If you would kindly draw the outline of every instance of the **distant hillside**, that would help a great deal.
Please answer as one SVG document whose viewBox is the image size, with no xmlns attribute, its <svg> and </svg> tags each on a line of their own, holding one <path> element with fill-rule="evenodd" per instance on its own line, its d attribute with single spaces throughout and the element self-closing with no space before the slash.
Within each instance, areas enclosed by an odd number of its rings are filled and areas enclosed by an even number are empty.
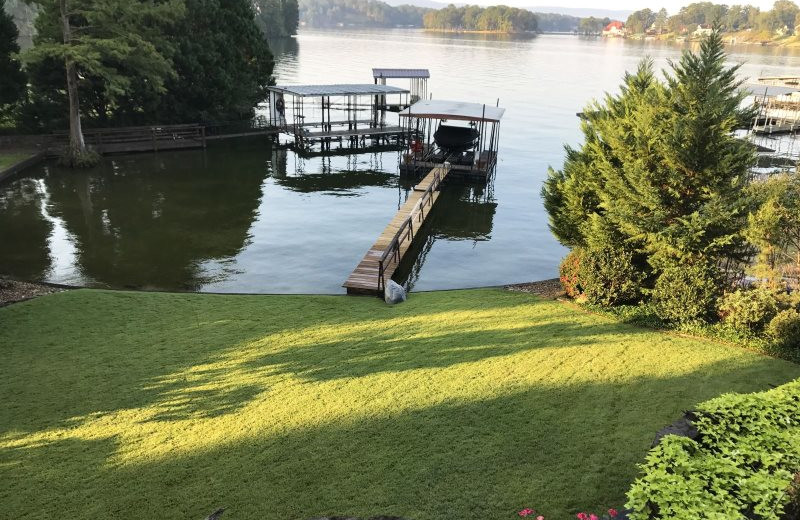
<svg viewBox="0 0 800 520">
<path fill-rule="evenodd" d="M 582 8 L 571 8 L 552 6 L 530 6 L 526 9 L 539 13 L 551 13 L 565 15 L 580 18 L 588 17 L 605 18 L 607 17 L 613 20 L 618 20 L 625 21 L 634 10 L 616 10 L 590 7 Z"/>
<path fill-rule="evenodd" d="M 391 6 L 411 5 L 414 6 L 435 9 L 442 9 L 452 3 L 454 5 L 458 7 L 466 5 L 465 3 L 453 2 L 441 2 L 433 0 L 386 0 L 386 3 Z"/>
<path fill-rule="evenodd" d="M 538 22 L 538 30 L 543 33 L 554 32 L 576 32 L 579 28 L 581 18 L 571 15 L 546 12 L 535 12 Z"/>
<path fill-rule="evenodd" d="M 447 18 L 446 14 L 450 12 L 449 4 L 438 3 L 431 0 L 410 0 L 419 3 L 429 3 L 431 7 L 404 4 L 395 5 L 379 0 L 300 0 L 300 21 L 302 26 L 315 28 L 358 27 L 371 27 L 384 28 L 402 26 L 425 27 L 423 18 L 428 12 L 429 23 L 426 27 L 438 29 L 457 29 L 453 27 L 444 27 L 442 23 L 433 23 L 434 18 Z M 511 23 L 523 27 L 527 30 L 537 30 L 541 32 L 573 32 L 578 31 L 580 20 L 578 16 L 543 12 L 535 12 L 535 21 L 523 20 L 521 24 Z M 463 4 L 454 4 L 457 8 L 449 18 L 452 23 L 457 18 L 458 29 L 475 31 L 478 19 L 472 21 L 476 23 L 463 23 L 464 8 L 458 6 Z M 470 11 L 473 17 L 487 8 L 473 7 Z M 511 17 L 517 21 L 526 18 L 518 14 Z M 489 25 L 500 25 L 503 20 L 493 20 Z M 495 11 L 489 11 L 484 18 L 498 18 L 490 15 Z M 513 10 L 525 13 L 528 10 Z M 390 0 L 390 2 L 398 2 L 402 0 Z"/>
<path fill-rule="evenodd" d="M 431 9 L 408 5 L 392 6 L 382 1 L 376 0 L 300 0 L 300 24 L 307 27 L 323 28 L 346 27 L 350 26 L 363 27 L 389 27 L 406 26 L 421 27 L 423 15 Z"/>
</svg>

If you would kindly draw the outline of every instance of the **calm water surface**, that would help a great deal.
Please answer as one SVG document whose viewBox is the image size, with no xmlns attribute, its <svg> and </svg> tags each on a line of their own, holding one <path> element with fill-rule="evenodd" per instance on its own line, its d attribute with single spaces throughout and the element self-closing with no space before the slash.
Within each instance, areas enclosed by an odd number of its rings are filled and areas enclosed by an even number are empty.
<svg viewBox="0 0 800 520">
<path fill-rule="evenodd" d="M 0 272 L 27 279 L 106 287 L 235 292 L 335 293 L 405 198 L 411 183 L 398 175 L 398 153 L 390 152 L 303 160 L 290 152 L 272 149 L 266 137 L 215 143 L 206 150 L 109 157 L 95 170 L 74 172 L 46 164 L 0 187 Z M 580 137 L 576 113 L 589 101 L 617 88 L 623 73 L 648 54 L 660 66 L 678 56 L 682 47 L 660 43 L 545 36 L 527 40 L 435 35 L 412 30 L 331 32 L 303 31 L 296 39 L 274 43 L 277 83 L 314 83 L 371 82 L 371 67 L 428 67 L 432 73 L 428 88 L 435 98 L 496 103 L 507 109 L 501 130 L 499 161 L 495 179 L 488 186 L 452 185 L 446 187 L 412 261 L 401 267 L 401 275 L 416 290 L 492 285 L 555 277 L 564 249 L 551 237 L 538 193 L 549 165 L 561 165 L 564 143 L 578 144 Z M 797 74 L 800 54 L 783 48 L 732 48 L 731 60 L 744 63 L 742 75 Z"/>
</svg>

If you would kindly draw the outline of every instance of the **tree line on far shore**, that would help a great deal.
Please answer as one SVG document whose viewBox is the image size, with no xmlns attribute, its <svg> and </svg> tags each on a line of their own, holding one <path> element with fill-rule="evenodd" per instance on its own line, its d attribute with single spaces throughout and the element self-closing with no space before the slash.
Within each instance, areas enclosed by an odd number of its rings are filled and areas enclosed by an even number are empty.
<svg viewBox="0 0 800 520">
<path fill-rule="evenodd" d="M 402 26 L 421 27 L 423 15 L 431 9 L 409 5 L 393 6 L 378 0 L 300 0 L 300 19 L 306 26 L 318 28 L 333 28 L 341 26 L 351 26 L 385 28 Z"/>
<path fill-rule="evenodd" d="M 349 27 L 373 27 L 377 28 L 400 27 L 422 27 L 439 30 L 459 30 L 505 32 L 536 31 L 545 32 L 576 32 L 581 18 L 573 16 L 553 13 L 541 13 L 501 6 L 486 7 L 472 6 L 458 7 L 451 5 L 438 10 L 410 5 L 392 6 L 380 0 L 300 0 L 300 21 L 305 27 L 322 28 Z"/>
<path fill-rule="evenodd" d="M 673 33 L 678 34 L 695 31 L 698 26 L 706 28 L 714 27 L 723 32 L 756 31 L 773 35 L 786 36 L 794 34 L 796 26 L 800 25 L 800 9 L 796 3 L 790 0 L 776 0 L 772 9 L 763 11 L 754 5 L 744 4 L 727 5 L 708 2 L 698 2 L 689 4 L 672 16 L 668 16 L 666 9 L 655 11 L 644 9 L 633 12 L 627 19 L 626 26 L 629 33 L 639 34 L 651 31 L 658 33 Z"/>
<path fill-rule="evenodd" d="M 460 7 L 450 5 L 445 8 L 425 13 L 423 17 L 423 26 L 427 29 L 463 31 L 479 31 L 509 33 L 535 32 L 538 28 L 537 16 L 532 12 L 527 10 L 505 6 L 498 6 L 482 7 L 473 5 Z"/>
</svg>

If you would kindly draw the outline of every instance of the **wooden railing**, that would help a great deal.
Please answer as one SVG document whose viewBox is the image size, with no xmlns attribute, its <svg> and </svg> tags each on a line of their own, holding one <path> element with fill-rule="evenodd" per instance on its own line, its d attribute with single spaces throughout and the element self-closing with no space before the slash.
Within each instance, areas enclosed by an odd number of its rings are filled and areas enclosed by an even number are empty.
<svg viewBox="0 0 800 520">
<path fill-rule="evenodd" d="M 238 135 L 252 133 L 256 134 L 274 128 L 266 116 L 257 116 L 249 119 L 230 121 L 217 121 L 204 123 L 206 136 L 213 137 L 229 135 L 233 134 Z"/>
<path fill-rule="evenodd" d="M 412 242 L 415 236 L 414 227 L 415 221 L 418 225 L 417 230 L 426 217 L 426 208 L 431 208 L 433 204 L 433 194 L 440 186 L 442 179 L 441 169 L 436 167 L 432 181 L 422 195 L 410 212 L 408 216 L 395 234 L 379 260 L 378 285 L 378 291 L 384 290 L 385 286 L 385 274 L 387 267 L 393 263 L 399 264 L 402 256 L 401 251 L 401 246 L 407 242 Z"/>
<path fill-rule="evenodd" d="M 186 124 L 184 125 L 167 125 L 116 128 L 96 129 L 88 129 L 83 131 L 84 139 L 87 145 L 93 146 L 101 152 L 106 151 L 121 152 L 128 151 L 153 150 L 175 148 L 187 146 L 205 146 L 205 128 L 198 124 Z M 66 133 L 52 134 L 50 141 L 50 149 L 67 146 L 69 137 Z"/>
</svg>

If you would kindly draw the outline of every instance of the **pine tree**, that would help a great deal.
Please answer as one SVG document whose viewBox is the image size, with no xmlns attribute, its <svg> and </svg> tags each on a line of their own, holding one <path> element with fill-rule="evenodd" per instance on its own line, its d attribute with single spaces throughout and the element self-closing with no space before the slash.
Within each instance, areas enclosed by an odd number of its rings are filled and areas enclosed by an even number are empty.
<svg viewBox="0 0 800 520">
<path fill-rule="evenodd" d="M 658 270 L 680 262 L 743 260 L 746 253 L 742 236 L 749 207 L 745 191 L 750 167 L 754 164 L 754 150 L 750 144 L 735 137 L 733 131 L 754 116 L 750 108 L 741 108 L 744 94 L 739 91 L 740 82 L 735 78 L 739 66 L 726 67 L 721 35 L 716 32 L 702 43 L 699 53 L 685 52 L 677 63 L 672 63 L 665 83 L 654 80 L 650 64 L 644 63 L 636 74 L 627 76 L 620 95 L 607 97 L 604 103 L 588 108 L 584 128 L 585 142 L 580 151 L 569 153 L 563 171 L 551 173 L 543 190 L 545 205 L 550 215 L 551 230 L 567 246 L 584 245 L 598 236 L 598 230 L 645 255 L 651 267 Z"/>
</svg>

